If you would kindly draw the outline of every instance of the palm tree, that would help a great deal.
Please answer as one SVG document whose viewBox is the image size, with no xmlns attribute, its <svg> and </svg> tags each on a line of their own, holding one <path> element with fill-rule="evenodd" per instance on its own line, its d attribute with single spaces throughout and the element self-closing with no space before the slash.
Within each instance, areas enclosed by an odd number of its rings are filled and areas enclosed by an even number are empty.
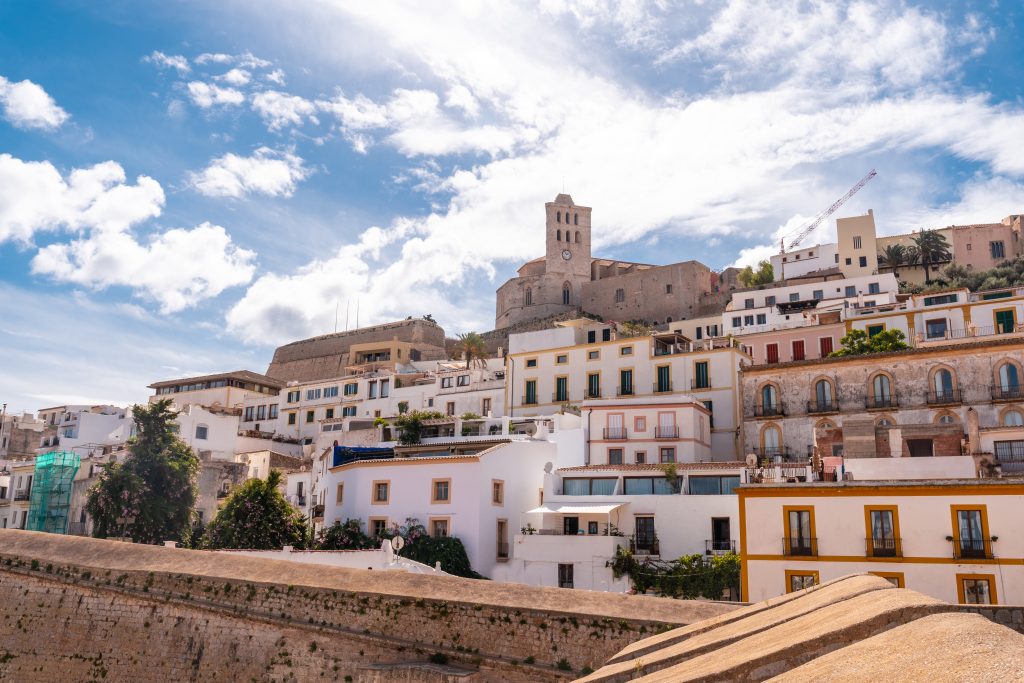
<svg viewBox="0 0 1024 683">
<path fill-rule="evenodd" d="M 457 351 L 465 360 L 467 369 L 474 365 L 483 366 L 487 353 L 487 344 L 481 335 L 475 332 L 470 332 L 458 335 L 459 342 L 456 346 Z"/>
<path fill-rule="evenodd" d="M 921 263 L 925 270 L 926 283 L 931 283 L 929 268 L 932 264 L 950 261 L 952 257 L 949 243 L 942 234 L 934 230 L 922 230 L 911 238 L 919 253 Z"/>
<path fill-rule="evenodd" d="M 906 256 L 906 246 L 897 243 L 888 245 L 878 257 L 879 263 L 884 266 L 892 268 L 894 270 L 904 263 Z"/>
</svg>

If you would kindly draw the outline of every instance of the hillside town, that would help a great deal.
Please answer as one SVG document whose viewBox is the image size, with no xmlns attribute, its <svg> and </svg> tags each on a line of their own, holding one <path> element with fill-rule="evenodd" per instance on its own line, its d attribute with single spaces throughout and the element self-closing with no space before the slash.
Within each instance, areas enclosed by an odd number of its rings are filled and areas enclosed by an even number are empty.
<svg viewBox="0 0 1024 683">
<path fill-rule="evenodd" d="M 278 348 L 265 371 L 226 368 L 207 375 L 153 380 L 149 406 L 167 403 L 177 437 L 199 460 L 190 525 L 199 539 L 249 481 L 270 483 L 319 538 L 358 534 L 371 548 L 413 526 L 432 538 L 458 538 L 474 575 L 501 582 L 597 591 L 678 594 L 669 578 L 684 562 L 692 575 L 732 563 L 739 573 L 702 598 L 760 601 L 865 571 L 948 603 L 1024 605 L 1024 533 L 1017 521 L 1024 499 L 1024 284 L 1006 278 L 1024 271 L 1021 216 L 879 238 L 873 213 L 836 219 L 836 242 L 783 251 L 756 270 L 715 272 L 695 260 L 658 266 L 609 260 L 591 255 L 591 209 L 562 193 L 543 207 L 547 250 L 498 288 L 494 330 L 451 337 L 427 315 L 296 341 Z M 131 406 L 59 405 L 24 414 L 4 414 L 0 434 L 0 528 L 133 539 L 132 515 L 99 526 L 90 513 L 90 491 L 139 439 Z"/>
</svg>

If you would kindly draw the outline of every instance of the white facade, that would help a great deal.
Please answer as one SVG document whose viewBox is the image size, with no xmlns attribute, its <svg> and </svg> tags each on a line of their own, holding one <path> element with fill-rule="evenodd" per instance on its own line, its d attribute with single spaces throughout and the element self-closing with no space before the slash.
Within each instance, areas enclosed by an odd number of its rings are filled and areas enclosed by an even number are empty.
<svg viewBox="0 0 1024 683">
<path fill-rule="evenodd" d="M 1024 528 L 1018 522 L 1024 501 L 1024 489 L 1018 481 L 999 479 L 971 479 L 755 485 L 739 488 L 743 524 L 741 548 L 745 600 L 757 601 L 775 597 L 793 589 L 859 572 L 873 572 L 901 585 L 950 603 L 981 602 L 1024 604 Z"/>
<path fill-rule="evenodd" d="M 797 278 L 814 272 L 837 267 L 839 263 L 838 243 L 829 243 L 795 250 L 779 254 L 773 254 L 770 258 L 775 281 L 780 281 L 787 278 Z"/>
</svg>

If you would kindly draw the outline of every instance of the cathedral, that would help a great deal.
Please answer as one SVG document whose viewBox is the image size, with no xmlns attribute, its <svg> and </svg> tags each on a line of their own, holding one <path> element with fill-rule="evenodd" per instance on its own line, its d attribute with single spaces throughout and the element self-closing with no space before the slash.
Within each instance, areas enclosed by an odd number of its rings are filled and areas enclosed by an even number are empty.
<svg viewBox="0 0 1024 683">
<path fill-rule="evenodd" d="M 507 281 L 497 290 L 495 329 L 502 329 L 570 312 L 576 310 L 617 321 L 641 321 L 656 325 L 689 318 L 721 310 L 722 301 L 718 295 L 718 275 L 703 264 L 693 260 L 662 266 L 595 258 L 591 254 L 592 207 L 576 205 L 569 194 L 558 194 L 554 200 L 545 204 L 546 254 L 526 263 L 518 269 L 518 276 Z"/>
</svg>

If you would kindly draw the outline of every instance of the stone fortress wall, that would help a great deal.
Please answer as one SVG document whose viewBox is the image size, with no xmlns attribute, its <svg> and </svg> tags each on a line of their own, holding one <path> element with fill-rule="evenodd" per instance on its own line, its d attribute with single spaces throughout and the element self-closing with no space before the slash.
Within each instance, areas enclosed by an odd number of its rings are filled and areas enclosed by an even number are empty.
<svg viewBox="0 0 1024 683">
<path fill-rule="evenodd" d="M 735 605 L 529 587 L 451 577 L 345 569 L 22 531 L 0 530 L 0 589 L 7 598 L 0 609 L 0 680 L 38 681 L 67 680 L 315 680 L 324 672 L 328 680 L 410 680 L 415 669 L 419 680 L 462 680 L 422 670 L 431 655 L 443 654 L 474 681 L 543 681 L 564 679 L 587 668 L 595 669 L 625 644 L 668 628 L 732 611 Z"/>
</svg>

